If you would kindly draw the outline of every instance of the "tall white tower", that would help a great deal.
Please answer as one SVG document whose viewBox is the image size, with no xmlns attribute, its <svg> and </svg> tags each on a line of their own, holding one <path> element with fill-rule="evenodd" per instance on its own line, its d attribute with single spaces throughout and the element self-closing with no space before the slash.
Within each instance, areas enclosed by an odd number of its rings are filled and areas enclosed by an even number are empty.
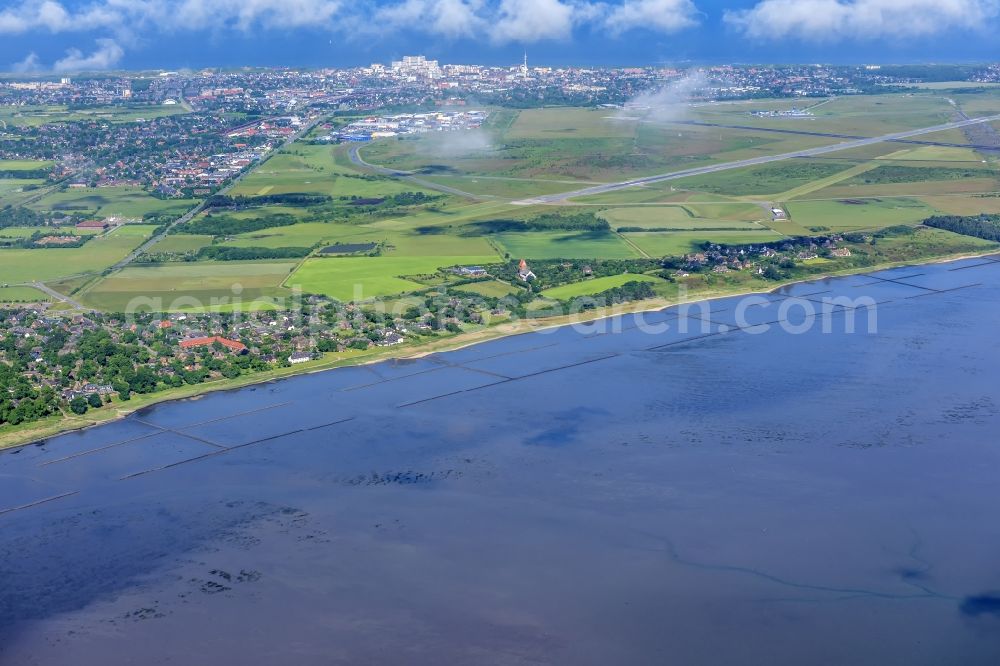
<svg viewBox="0 0 1000 666">
<path fill-rule="evenodd" d="M 525 50 L 523 64 L 521 68 L 521 75 L 523 79 L 527 79 L 529 74 L 528 65 L 528 60 L 526 51 Z"/>
</svg>

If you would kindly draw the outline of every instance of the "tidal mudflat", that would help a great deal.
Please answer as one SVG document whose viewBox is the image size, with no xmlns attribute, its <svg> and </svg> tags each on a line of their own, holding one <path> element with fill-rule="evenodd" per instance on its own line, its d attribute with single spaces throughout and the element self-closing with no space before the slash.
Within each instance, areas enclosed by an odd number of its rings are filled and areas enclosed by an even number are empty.
<svg viewBox="0 0 1000 666">
<path fill-rule="evenodd" d="M 739 298 L 720 299 L 682 315 L 678 308 L 581 327 L 526 334 L 417 360 L 341 369 L 156 407 L 106 426 L 62 436 L 0 455 L 0 665 L 465 663 L 654 664 L 996 664 L 1000 658 L 1000 382 L 1000 257 L 927 265 L 795 285 L 741 308 Z M 837 305 L 823 323 L 802 313 L 833 296 L 877 302 L 877 328 L 868 331 L 867 311 Z"/>
</svg>

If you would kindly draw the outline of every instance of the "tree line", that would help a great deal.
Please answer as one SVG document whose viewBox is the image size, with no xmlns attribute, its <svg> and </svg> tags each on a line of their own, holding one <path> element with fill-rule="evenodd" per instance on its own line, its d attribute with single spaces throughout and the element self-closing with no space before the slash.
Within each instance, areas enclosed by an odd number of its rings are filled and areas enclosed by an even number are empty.
<svg viewBox="0 0 1000 666">
<path fill-rule="evenodd" d="M 933 216 L 923 221 L 925 226 L 941 229 L 968 236 L 996 242 L 1000 242 L 1000 215 L 981 214 L 976 216 Z"/>
</svg>

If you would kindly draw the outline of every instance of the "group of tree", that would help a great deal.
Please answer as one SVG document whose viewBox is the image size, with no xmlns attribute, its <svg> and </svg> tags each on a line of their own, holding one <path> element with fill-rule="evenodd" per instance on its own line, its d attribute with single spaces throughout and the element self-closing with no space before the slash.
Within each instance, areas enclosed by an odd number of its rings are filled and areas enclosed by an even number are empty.
<svg viewBox="0 0 1000 666">
<path fill-rule="evenodd" d="M 326 203 L 331 200 L 331 196 L 309 193 L 281 193 L 249 197 L 243 196 L 214 195 L 207 200 L 206 205 L 210 208 L 232 208 L 239 209 L 269 205 L 279 205 L 293 207 L 308 207 Z"/>
<path fill-rule="evenodd" d="M 308 255 L 313 250 L 308 247 L 279 247 L 275 248 L 261 247 L 236 247 L 216 245 L 211 245 L 200 249 L 195 257 L 195 259 L 221 261 L 244 261 L 270 259 L 300 258 Z"/>
<path fill-rule="evenodd" d="M 293 225 L 299 222 L 299 218 L 290 214 L 282 213 L 249 218 L 238 218 L 228 215 L 207 215 L 173 228 L 175 232 L 180 233 L 219 236 L 229 236 L 258 231 L 269 228 Z"/>
<path fill-rule="evenodd" d="M 1000 215 L 981 214 L 974 216 L 933 216 L 923 221 L 924 225 L 986 240 L 1000 242 Z"/>
<path fill-rule="evenodd" d="M 41 168 L 39 169 L 26 169 L 22 170 L 14 169 L 0 169 L 0 179 L 36 179 L 40 180 L 48 178 L 51 172 L 51 168 Z"/>
<path fill-rule="evenodd" d="M 43 226 L 47 224 L 48 220 L 46 216 L 36 211 L 23 207 L 6 206 L 0 209 L 0 228 Z"/>
<path fill-rule="evenodd" d="M 591 212 L 582 212 L 573 214 L 567 214 L 547 213 L 526 219 L 497 219 L 480 221 L 466 225 L 464 233 L 468 235 L 477 235 L 508 232 L 541 231 L 552 231 L 561 230 L 602 234 L 610 232 L 611 228 L 608 222 Z"/>
</svg>

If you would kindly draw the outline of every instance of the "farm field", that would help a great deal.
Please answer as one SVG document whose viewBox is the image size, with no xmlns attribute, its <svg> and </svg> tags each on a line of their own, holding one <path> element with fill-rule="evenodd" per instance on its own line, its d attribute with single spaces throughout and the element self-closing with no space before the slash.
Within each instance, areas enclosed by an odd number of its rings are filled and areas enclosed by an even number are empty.
<svg viewBox="0 0 1000 666">
<path fill-rule="evenodd" d="M 773 195 L 819 180 L 834 176 L 854 165 L 815 160 L 803 160 L 793 159 L 757 167 L 751 167 L 680 179 L 671 182 L 675 187 L 731 196 L 764 195 Z"/>
<path fill-rule="evenodd" d="M 629 282 L 640 282 L 661 283 L 665 281 L 661 278 L 642 274 L 623 274 L 611 276 L 600 277 L 549 289 L 542 292 L 543 297 L 555 300 L 568 300 L 576 297 L 594 295 L 625 284 Z"/>
<path fill-rule="evenodd" d="M 503 282 L 492 280 L 461 285 L 451 288 L 455 291 L 469 292 L 488 297 L 500 298 L 518 292 L 519 288 Z"/>
<path fill-rule="evenodd" d="M 744 228 L 748 230 L 758 227 L 752 220 L 761 219 L 771 216 L 760 207 L 750 204 L 721 204 L 717 205 L 697 205 L 643 206 L 610 209 L 601 211 L 600 216 L 607 220 L 613 228 L 624 227 L 634 227 L 648 229 L 731 229 Z"/>
<path fill-rule="evenodd" d="M 641 255 L 626 243 L 617 234 L 559 231 L 534 232 L 506 232 L 495 235 L 496 242 L 513 258 L 540 259 L 611 258 L 633 258 Z"/>
<path fill-rule="evenodd" d="M 38 179 L 10 178 L 0 178 L 0 200 L 5 204 L 14 202 L 14 198 L 27 195 L 32 189 L 40 186 L 46 182 Z M 28 188 L 27 192 L 24 188 Z"/>
<path fill-rule="evenodd" d="M 0 284 L 12 285 L 29 282 L 54 280 L 73 275 L 99 272 L 125 257 L 143 241 L 144 236 L 137 234 L 120 233 L 116 231 L 91 240 L 80 248 L 27 249 L 0 249 Z"/>
<path fill-rule="evenodd" d="M 3 159 L 0 159 L 0 173 L 6 172 L 31 171 L 50 168 L 54 165 L 54 161 L 46 160 Z"/>
<path fill-rule="evenodd" d="M 189 234 L 171 234 L 156 243 L 152 250 L 155 253 L 178 253 L 195 252 L 210 244 L 213 236 Z"/>
<path fill-rule="evenodd" d="M 280 285 L 296 267 L 294 262 L 235 262 L 185 262 L 156 265 L 133 265 L 103 280 L 79 296 L 84 304 L 100 309 L 115 310 L 138 309 L 161 311 L 201 310 L 213 304 L 222 305 L 238 300 L 246 304 L 256 301 L 270 302 L 292 294 Z"/>
<path fill-rule="evenodd" d="M 296 144 L 277 153 L 246 177 L 229 193 L 233 196 L 251 197 L 295 193 L 319 194 L 334 197 L 378 197 L 410 191 L 420 191 L 414 184 L 385 177 L 362 174 L 348 167 L 341 166 L 335 158 L 334 152 L 336 148 L 326 145 L 316 145 Z"/>
<path fill-rule="evenodd" d="M 51 300 L 49 296 L 43 292 L 31 287 L 14 286 L 16 287 L 0 287 L 0 304 L 19 303 L 47 302 Z"/>
<path fill-rule="evenodd" d="M 365 226 L 316 222 L 306 222 L 298 224 L 269 228 L 258 231 L 236 235 L 222 242 L 220 245 L 238 247 L 309 247 L 318 243 L 347 242 L 378 240 L 381 234 Z"/>
<path fill-rule="evenodd" d="M 1000 195 L 970 196 L 935 195 L 919 197 L 923 202 L 942 213 L 957 215 L 975 215 L 983 213 L 994 214 L 1000 214 Z"/>
<path fill-rule="evenodd" d="M 759 230 L 755 231 L 694 231 L 672 232 L 632 232 L 623 234 L 628 240 L 652 257 L 675 256 L 698 251 L 701 244 L 705 242 L 735 244 L 748 244 L 770 242 L 782 239 L 783 235 L 770 230 Z"/>
<path fill-rule="evenodd" d="M 17 126 L 34 127 L 54 123 L 87 120 L 105 120 L 111 122 L 133 122 L 139 119 L 151 119 L 187 113 L 187 109 L 178 103 L 177 105 L 159 105 L 124 107 L 114 106 L 70 110 L 64 106 L 42 106 L 0 107 L 0 121 Z"/>
<path fill-rule="evenodd" d="M 40 211 L 100 217 L 120 216 L 130 218 L 140 218 L 147 214 L 171 214 L 180 215 L 194 207 L 198 202 L 192 199 L 158 199 L 138 188 L 117 186 L 113 187 L 70 189 L 54 192 L 43 197 L 29 206 L 34 209 Z"/>
<path fill-rule="evenodd" d="M 813 106 L 810 110 L 813 117 L 756 117 L 748 114 L 748 110 L 757 110 L 757 103 L 704 105 L 696 108 L 698 119 L 707 122 L 734 123 L 753 127 L 848 134 L 859 136 L 872 136 L 944 123 L 950 119 L 953 109 L 942 95 L 930 91 L 867 96 L 841 96 Z M 810 107 L 809 101 L 780 100 L 779 104 L 790 104 L 781 108 Z"/>
<path fill-rule="evenodd" d="M 479 265 L 498 261 L 495 255 L 475 256 L 365 257 L 318 258 L 307 259 L 287 281 L 286 286 L 290 288 L 300 287 L 304 292 L 322 294 L 344 301 L 361 300 L 426 289 L 425 285 L 405 277 L 432 274 L 441 268 L 456 265 Z"/>
<path fill-rule="evenodd" d="M 819 227 L 837 231 L 860 229 L 872 229 L 901 224 L 914 224 L 938 212 L 920 200 L 904 198 L 881 198 L 877 199 L 854 199 L 814 201 L 790 201 L 787 207 L 791 220 L 804 227 Z"/>
</svg>

